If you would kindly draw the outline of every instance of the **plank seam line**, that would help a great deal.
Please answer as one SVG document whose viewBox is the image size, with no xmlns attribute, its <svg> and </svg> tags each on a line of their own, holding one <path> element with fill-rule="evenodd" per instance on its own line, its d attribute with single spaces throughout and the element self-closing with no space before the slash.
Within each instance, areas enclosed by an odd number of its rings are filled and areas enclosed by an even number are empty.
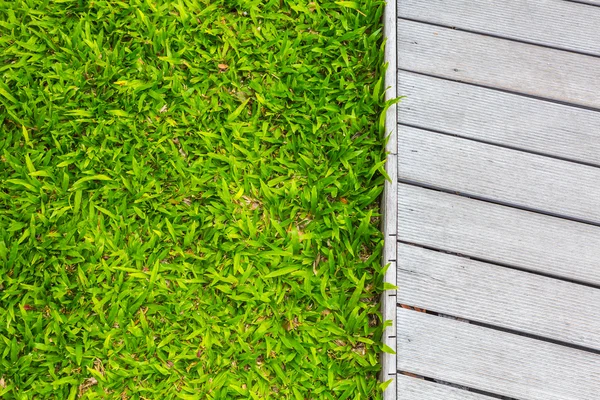
<svg viewBox="0 0 600 400">
<path fill-rule="evenodd" d="M 600 55 L 557 46 L 548 45 L 536 42 L 495 34 L 453 26 L 435 22 L 427 21 L 405 17 L 398 17 L 398 19 L 443 28 L 451 29 L 457 31 L 503 40 L 524 44 L 531 45 L 552 50 L 561 51 L 573 54 L 588 56 L 596 58 L 600 58 Z"/>
<path fill-rule="evenodd" d="M 429 77 L 440 79 L 486 89 L 488 89 L 510 94 L 547 102 L 587 110 L 589 111 L 600 112 L 600 108 L 597 108 L 589 106 L 557 100 L 516 91 L 504 89 L 479 83 L 467 82 L 437 75 L 404 68 L 398 68 L 398 71 L 407 72 Z"/>
<path fill-rule="evenodd" d="M 436 384 L 443 386 L 448 386 L 458 390 L 475 393 L 480 395 L 489 397 L 493 399 L 510 400 L 520 400 L 518 399 L 509 397 L 494 393 L 481 390 L 463 385 L 450 382 L 444 380 L 412 373 L 407 371 L 398 370 L 397 373 L 401 375 L 407 376 L 413 379 L 419 379 Z"/>
<path fill-rule="evenodd" d="M 579 4 L 594 7 L 598 7 L 598 4 L 587 2 L 584 0 L 563 0 L 567 2 Z"/>
<path fill-rule="evenodd" d="M 568 221 L 580 223 L 596 227 L 600 227 L 600 222 L 591 221 L 556 213 L 526 206 L 485 197 L 469 193 L 454 190 L 407 179 L 399 178 L 398 179 L 399 183 L 406 184 L 412 186 L 419 187 L 457 196 L 491 204 L 502 206 L 523 211 Z"/>
<path fill-rule="evenodd" d="M 476 261 L 485 263 L 496 266 L 534 275 L 542 276 L 546 278 L 558 280 L 583 286 L 590 287 L 596 289 L 600 289 L 600 285 L 577 280 L 551 274 L 531 270 L 518 266 L 500 262 L 466 254 L 453 252 L 446 249 L 425 245 L 418 243 L 401 240 L 397 242 L 405 245 L 417 247 L 457 257 L 467 258 Z"/>
<path fill-rule="evenodd" d="M 563 341 L 554 339 L 539 335 L 529 333 L 515 329 L 507 328 L 483 322 L 444 312 L 443 313 L 435 310 L 427 309 L 424 313 L 440 318 L 445 318 L 449 317 L 458 322 L 465 323 L 496 331 L 510 334 L 556 345 L 590 353 L 600 355 L 600 350 L 585 346 L 578 345 Z M 420 308 L 418 305 L 402 304 L 413 308 L 415 307 Z M 402 308 L 399 303 L 396 308 Z M 420 312 L 418 311 L 412 310 L 412 312 Z"/>
<path fill-rule="evenodd" d="M 547 153 L 540 152 L 500 143 L 469 137 L 441 130 L 403 122 L 399 122 L 398 125 L 422 130 L 447 136 L 454 137 L 478 143 L 489 145 L 533 155 L 541 156 L 557 160 L 596 168 L 600 168 L 600 164 L 591 163 L 554 155 Z"/>
</svg>

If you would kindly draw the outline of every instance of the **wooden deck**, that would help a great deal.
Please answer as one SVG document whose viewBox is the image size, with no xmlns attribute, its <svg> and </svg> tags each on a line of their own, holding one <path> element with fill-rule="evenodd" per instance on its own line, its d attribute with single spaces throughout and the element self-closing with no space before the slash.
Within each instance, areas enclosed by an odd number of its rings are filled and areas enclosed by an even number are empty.
<svg viewBox="0 0 600 400">
<path fill-rule="evenodd" d="M 399 287 L 383 294 L 383 314 L 395 323 L 384 332 L 384 342 L 397 350 L 397 355 L 383 355 L 382 380 L 395 379 L 385 393 L 385 399 L 410 400 L 600 400 L 600 0 L 397 0 L 397 4 L 388 4 L 385 15 L 389 68 L 385 83 L 392 87 L 387 97 L 405 96 L 401 103 L 387 112 L 387 128 L 390 133 L 388 172 L 394 179 L 386 185 L 384 206 L 385 262 L 391 266 L 385 279 Z"/>
</svg>

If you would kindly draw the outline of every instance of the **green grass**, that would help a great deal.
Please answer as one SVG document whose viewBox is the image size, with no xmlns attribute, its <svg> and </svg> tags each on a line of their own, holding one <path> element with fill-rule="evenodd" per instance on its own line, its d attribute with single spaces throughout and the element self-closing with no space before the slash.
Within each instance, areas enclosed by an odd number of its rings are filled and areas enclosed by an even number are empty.
<svg viewBox="0 0 600 400">
<path fill-rule="evenodd" d="M 0 2 L 0 394 L 1 399 L 369 399 L 381 398 L 377 377 L 382 323 L 377 304 L 382 282 L 378 200 L 384 182 L 384 158 L 381 1 L 225 0 L 13 0 Z"/>
</svg>

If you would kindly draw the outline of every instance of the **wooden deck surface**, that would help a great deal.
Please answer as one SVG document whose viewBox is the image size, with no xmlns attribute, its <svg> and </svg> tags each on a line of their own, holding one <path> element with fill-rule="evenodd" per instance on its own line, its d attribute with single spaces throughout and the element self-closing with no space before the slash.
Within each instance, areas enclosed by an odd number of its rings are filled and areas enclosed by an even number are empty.
<svg viewBox="0 0 600 400">
<path fill-rule="evenodd" d="M 389 371 L 390 356 L 384 359 L 384 378 L 396 377 L 385 399 L 412 400 L 600 400 L 600 1 L 534 0 L 398 0 L 393 20 L 386 10 L 386 24 L 395 23 L 393 50 L 397 58 L 391 62 L 397 96 L 406 96 L 390 114 L 398 119 L 390 158 L 396 165 L 388 168 L 396 183 L 386 188 L 386 229 L 396 228 L 395 235 L 386 235 L 386 261 L 393 267 L 398 290 L 385 296 L 383 307 L 387 317 L 396 319 L 384 338 L 396 347 L 395 371 Z M 389 256 L 393 244 L 397 256 Z M 393 307 L 397 315 L 389 317 Z"/>
</svg>

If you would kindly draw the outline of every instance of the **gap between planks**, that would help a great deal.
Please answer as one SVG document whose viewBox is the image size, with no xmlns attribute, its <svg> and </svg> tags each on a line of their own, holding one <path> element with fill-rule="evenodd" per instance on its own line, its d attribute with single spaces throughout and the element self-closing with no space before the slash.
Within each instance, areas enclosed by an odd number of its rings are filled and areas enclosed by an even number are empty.
<svg viewBox="0 0 600 400">
<path fill-rule="evenodd" d="M 405 244 L 398 244 L 398 281 L 403 283 L 403 290 L 398 293 L 396 302 L 485 324 L 543 337 L 553 340 L 600 351 L 600 290 L 580 285 L 498 266 Z"/>
<path fill-rule="evenodd" d="M 597 72 L 600 68 L 600 58 L 582 55 L 455 30 L 407 20 L 398 19 L 398 52 L 403 55 L 398 59 L 398 68 L 509 91 L 596 109 L 600 109 L 600 76 Z"/>
<path fill-rule="evenodd" d="M 600 228 L 571 221 L 432 190 L 405 184 L 398 184 L 398 240 L 467 255 L 501 264 L 600 287 Z"/>
<path fill-rule="evenodd" d="M 398 352 L 403 355 L 398 358 L 398 369 L 492 393 L 525 400 L 563 400 L 567 399 L 596 400 L 599 387 L 600 371 L 600 356 L 558 345 L 490 329 L 463 322 L 399 308 L 398 313 L 398 323 L 403 328 L 398 331 Z"/>
<path fill-rule="evenodd" d="M 500 147 L 405 126 L 400 126 L 398 130 L 399 143 L 398 166 L 398 178 L 430 186 L 443 188 L 449 191 L 455 191 L 476 197 L 589 223 L 600 225 L 600 168 L 593 167 Z"/>
<path fill-rule="evenodd" d="M 414 126 L 489 143 L 598 167 L 600 163 L 600 113 L 594 111 L 540 100 L 500 91 L 404 71 L 398 71 L 398 92 L 407 96 L 398 106 L 398 123 Z"/>
<path fill-rule="evenodd" d="M 476 33 L 525 42 L 538 45 L 600 57 L 600 8 L 595 8 L 580 4 L 554 0 L 512 1 L 497 2 L 462 0 L 398 0 L 398 17 L 470 31 Z"/>
</svg>

